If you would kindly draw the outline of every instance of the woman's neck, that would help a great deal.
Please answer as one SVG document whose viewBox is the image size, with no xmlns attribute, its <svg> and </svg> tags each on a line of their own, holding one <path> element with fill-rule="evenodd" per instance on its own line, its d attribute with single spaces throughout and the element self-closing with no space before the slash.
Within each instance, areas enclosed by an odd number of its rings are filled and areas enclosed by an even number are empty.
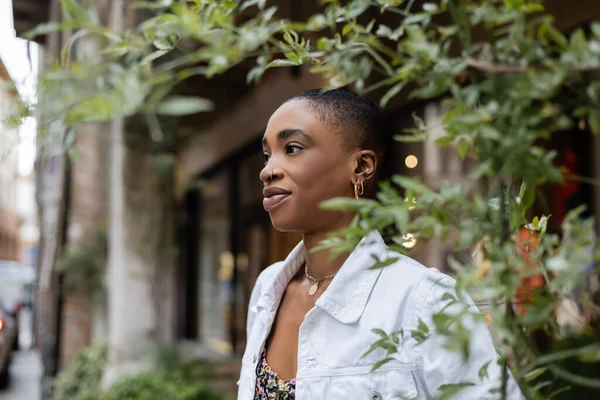
<svg viewBox="0 0 600 400">
<path fill-rule="evenodd" d="M 303 236 L 304 245 L 307 251 L 307 257 L 308 273 L 316 279 L 320 279 L 326 276 L 334 274 L 339 270 L 349 255 L 349 253 L 344 253 L 332 259 L 331 256 L 334 250 L 330 249 L 315 252 L 311 252 L 311 249 L 318 247 L 328 236 L 328 232 L 322 232 L 320 233 L 305 233 Z"/>
</svg>

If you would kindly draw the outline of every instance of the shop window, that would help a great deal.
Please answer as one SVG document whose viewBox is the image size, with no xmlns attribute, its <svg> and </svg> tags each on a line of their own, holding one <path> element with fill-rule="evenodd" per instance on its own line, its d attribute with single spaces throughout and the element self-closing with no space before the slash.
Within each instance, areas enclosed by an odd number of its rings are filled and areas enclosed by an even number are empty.
<svg viewBox="0 0 600 400">
<path fill-rule="evenodd" d="M 230 320 L 231 289 L 234 270 L 234 258 L 230 243 L 230 231 L 231 217 L 229 189 L 229 174 L 224 172 L 207 179 L 202 189 L 199 243 L 200 253 L 199 265 L 198 300 L 199 307 L 198 330 L 202 341 L 210 350 L 226 354 L 231 353 L 232 349 L 229 338 Z"/>
</svg>

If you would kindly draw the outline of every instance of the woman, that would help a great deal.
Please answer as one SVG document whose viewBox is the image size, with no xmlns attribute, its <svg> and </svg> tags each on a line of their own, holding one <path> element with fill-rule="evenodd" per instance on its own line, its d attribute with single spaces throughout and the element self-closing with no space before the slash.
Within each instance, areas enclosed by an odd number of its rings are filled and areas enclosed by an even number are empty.
<svg viewBox="0 0 600 400">
<path fill-rule="evenodd" d="M 470 363 L 465 363 L 459 354 L 443 349 L 444 338 L 435 334 L 420 343 L 410 333 L 418 328 L 421 320 L 433 328 L 432 315 L 442 307 L 442 295 L 453 290 L 453 280 L 434 269 L 429 269 L 408 258 L 389 251 L 378 232 L 372 232 L 350 253 L 332 259 L 329 251 L 310 252 L 330 233 L 348 226 L 353 218 L 352 214 L 321 209 L 319 203 L 335 197 L 359 197 L 372 194 L 377 176 L 385 154 L 385 143 L 391 132 L 382 111 L 374 102 L 347 90 L 340 89 L 329 91 L 312 90 L 300 94 L 287 101 L 270 118 L 263 140 L 265 166 L 260 175 L 264 188 L 264 208 L 270 215 L 273 226 L 280 231 L 300 231 L 304 239 L 284 261 L 274 264 L 260 274 L 251 296 L 248 315 L 246 352 L 243 357 L 238 399 L 389 399 L 393 398 L 428 399 L 444 384 L 471 382 L 459 395 L 458 399 L 477 399 L 498 398 L 488 391 L 499 386 L 500 369 L 496 362 L 497 356 L 485 324 L 471 322 Z M 380 337 L 372 331 L 376 327 L 388 333 L 403 330 L 406 334 L 392 360 L 371 373 L 372 366 L 387 356 L 381 348 L 363 356 Z M 399 259 L 393 265 L 380 269 L 369 269 L 375 258 L 383 260 L 392 257 Z M 511 379 L 509 399 L 521 398 L 520 392 Z M 479 370 L 488 360 L 488 379 L 480 379 Z"/>
</svg>

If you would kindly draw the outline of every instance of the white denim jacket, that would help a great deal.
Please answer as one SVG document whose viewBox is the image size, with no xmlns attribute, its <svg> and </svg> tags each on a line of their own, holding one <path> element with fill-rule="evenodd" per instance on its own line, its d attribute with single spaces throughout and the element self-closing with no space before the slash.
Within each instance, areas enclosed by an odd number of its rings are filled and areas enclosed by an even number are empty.
<svg viewBox="0 0 600 400">
<path fill-rule="evenodd" d="M 472 326 L 469 364 L 464 363 L 461 355 L 443 348 L 445 337 L 434 335 L 420 344 L 410 335 L 421 319 L 433 330 L 432 315 L 441 310 L 443 293 L 454 293 L 454 280 L 435 269 L 426 268 L 412 259 L 390 251 L 379 234 L 374 232 L 365 237 L 351 254 L 314 307 L 307 314 L 299 329 L 298 362 L 296 380 L 296 400 L 355 399 L 383 400 L 397 398 L 425 400 L 431 398 L 441 385 L 465 382 L 473 383 L 457 395 L 455 399 L 497 399 L 499 395 L 488 392 L 500 386 L 501 369 L 496 362 L 498 356 L 486 326 L 480 323 Z M 253 400 L 257 365 L 276 314 L 280 300 L 289 282 L 303 264 L 307 256 L 302 241 L 289 255 L 285 261 L 274 264 L 260 274 L 250 299 L 247 327 L 247 345 L 243 357 L 237 400 Z M 383 349 L 376 349 L 366 357 L 362 357 L 379 336 L 373 332 L 374 327 L 389 333 L 403 329 L 406 338 L 391 361 L 371 373 L 373 365 L 387 356 Z M 380 260 L 398 258 L 394 264 L 380 269 L 369 269 L 374 263 L 374 257 Z M 508 399 L 523 399 L 522 395 L 511 376 Z M 479 369 L 489 360 L 488 379 L 479 378 Z M 469 298 L 470 306 L 475 307 Z"/>
</svg>

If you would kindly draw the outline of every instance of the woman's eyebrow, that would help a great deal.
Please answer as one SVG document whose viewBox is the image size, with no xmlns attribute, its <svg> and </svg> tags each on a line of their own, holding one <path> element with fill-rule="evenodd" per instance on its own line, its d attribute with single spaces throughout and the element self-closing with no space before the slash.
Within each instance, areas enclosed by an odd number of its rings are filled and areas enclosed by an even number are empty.
<svg viewBox="0 0 600 400">
<path fill-rule="evenodd" d="M 313 140 L 312 137 L 302 130 L 301 129 L 293 128 L 287 128 L 278 132 L 277 136 L 278 140 L 283 140 L 293 136 L 299 135 L 311 141 Z M 262 144 L 264 148 L 267 144 L 267 140 L 265 136 L 263 136 L 262 140 Z"/>
</svg>

